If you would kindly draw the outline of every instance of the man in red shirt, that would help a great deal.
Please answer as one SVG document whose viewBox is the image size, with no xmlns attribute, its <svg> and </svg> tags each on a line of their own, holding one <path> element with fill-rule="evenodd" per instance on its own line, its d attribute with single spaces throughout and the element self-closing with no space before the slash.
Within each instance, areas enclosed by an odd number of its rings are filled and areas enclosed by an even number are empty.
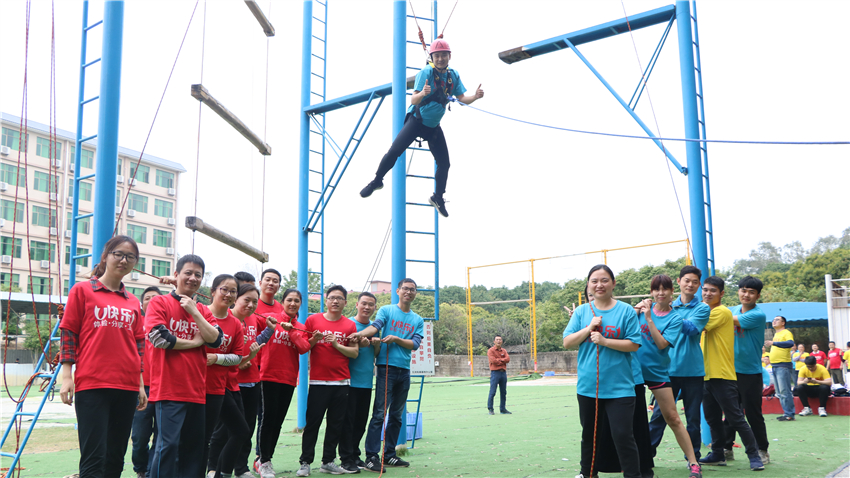
<svg viewBox="0 0 850 478">
<path fill-rule="evenodd" d="M 314 331 L 309 341 L 311 347 L 310 360 L 310 375 L 305 426 L 302 437 L 302 453 L 299 460 L 301 465 L 296 477 L 310 476 L 310 467 L 315 455 L 315 448 L 321 423 L 327 412 L 327 421 L 323 449 L 321 472 L 333 474 L 347 473 L 339 465 L 334 462 L 344 423 L 350 381 L 349 358 L 357 358 L 359 351 L 359 343 L 348 344 L 346 338 L 356 333 L 356 325 L 341 314 L 346 304 L 347 293 L 344 287 L 336 285 L 329 288 L 326 294 L 326 312 L 312 315 L 305 322 L 306 330 Z"/>
<path fill-rule="evenodd" d="M 827 356 L 824 352 L 819 350 L 819 346 L 816 344 L 812 344 L 812 353 L 809 355 L 815 357 L 817 365 L 825 366 Z"/>
<path fill-rule="evenodd" d="M 261 278 L 259 286 L 260 294 L 255 313 L 263 316 L 267 316 L 271 314 L 280 314 L 284 312 L 282 304 L 275 299 L 275 295 L 279 292 L 282 276 L 280 272 L 272 268 L 264 270 L 261 274 Z M 260 456 L 260 434 L 261 426 L 264 414 L 263 401 L 260 399 L 257 411 L 257 419 L 256 430 L 254 470 L 259 474 Z M 262 359 L 262 350 L 256 357 L 258 365 Z"/>
<path fill-rule="evenodd" d="M 842 366 L 842 351 L 836 347 L 835 341 L 830 341 L 828 345 L 829 349 L 827 353 L 827 368 L 830 374 L 833 384 L 840 384 L 844 385 L 844 380 Z"/>
<path fill-rule="evenodd" d="M 149 444 L 152 433 L 155 444 L 157 437 L 157 433 L 154 418 L 155 406 L 151 405 L 143 410 L 137 410 L 134 416 L 131 437 L 133 445 L 131 458 L 134 472 L 143 478 L 147 476 L 152 455 L 149 449 Z M 161 290 L 156 286 L 150 286 L 143 291 L 141 305 L 143 317 L 151 300 L 156 296 L 162 295 Z M 146 366 L 142 373 L 146 393 L 150 397 L 150 366 Z M 152 345 L 146 339 L 145 344 L 145 356 L 150 357 Z"/>
<path fill-rule="evenodd" d="M 498 386 L 500 393 L 500 414 L 512 414 L 506 408 L 506 389 L 507 381 L 506 368 L 507 364 L 510 360 L 509 354 L 502 346 L 503 340 L 500 335 L 496 335 L 494 339 L 494 346 L 489 349 L 487 354 L 491 373 L 490 386 L 490 390 L 487 403 L 487 407 L 490 415 L 494 415 L 493 400 Z"/>
<path fill-rule="evenodd" d="M 190 297 L 198 291 L 204 276 L 205 264 L 198 255 L 185 255 L 177 262 L 174 274 L 177 289 L 169 294 L 155 297 L 150 301 L 145 318 L 145 330 L 153 347 L 150 359 L 151 370 L 150 401 L 155 402 L 158 436 L 149 473 L 150 478 L 196 478 L 204 475 L 204 443 L 207 356 L 204 347 L 219 348 L 223 338 L 222 330 L 206 319 L 201 311 L 206 309 L 205 305 L 195 303 Z"/>
</svg>

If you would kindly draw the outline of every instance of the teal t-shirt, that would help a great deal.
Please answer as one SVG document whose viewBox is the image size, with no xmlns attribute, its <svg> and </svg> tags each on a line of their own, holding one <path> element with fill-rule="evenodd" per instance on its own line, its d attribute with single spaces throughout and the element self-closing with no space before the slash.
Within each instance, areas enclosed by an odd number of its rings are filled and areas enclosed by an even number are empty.
<svg viewBox="0 0 850 478">
<path fill-rule="evenodd" d="M 635 382 L 633 372 L 631 353 L 618 351 L 607 347 L 599 346 L 599 398 L 604 399 L 634 397 Z M 595 310 L 602 318 L 602 333 L 609 338 L 629 340 L 640 346 L 641 340 L 637 316 L 632 306 L 617 300 L 615 306 L 608 310 Z M 596 373 L 597 369 L 596 346 L 589 338 L 579 346 L 577 370 L 578 374 L 577 394 L 588 397 L 595 397 L 597 380 Z M 588 303 L 576 308 L 562 336 L 567 336 L 589 326 L 593 316 Z"/>
<path fill-rule="evenodd" d="M 431 101 L 420 108 L 423 125 L 432 128 L 439 126 L 440 121 L 445 113 L 446 107 L 435 101 Z M 436 90 L 434 78 L 434 69 L 429 65 L 419 71 L 416 77 L 413 90 L 421 92 L 424 88 L 426 79 L 432 90 L 431 95 L 422 99 L 423 102 L 436 95 L 441 95 L 445 96 L 446 92 Z M 451 96 L 455 96 L 462 95 L 466 90 L 460 79 L 456 71 L 449 69 L 445 72 L 439 75 L 443 85 L 447 86 L 448 73 L 452 75 L 453 87 L 451 91 Z M 412 113 L 415 107 L 413 104 L 408 109 L 408 113 Z"/>
<path fill-rule="evenodd" d="M 731 309 L 732 316 L 737 316 L 740 326 L 735 326 L 735 339 L 734 343 L 735 359 L 735 372 L 743 374 L 760 374 L 763 368 L 761 355 L 764 342 L 764 332 L 766 324 L 766 316 L 758 305 L 745 313 L 741 313 L 742 304 Z"/>
<path fill-rule="evenodd" d="M 651 334 L 644 314 L 638 314 L 639 324 L 641 332 L 642 345 L 636 354 L 639 360 L 644 380 L 654 382 L 669 382 L 669 370 L 670 362 L 669 353 L 681 333 L 682 325 L 682 319 L 674 309 L 664 316 L 658 316 L 653 309 L 652 314 L 653 321 L 664 339 L 671 344 L 663 349 L 659 349 Z"/>
<path fill-rule="evenodd" d="M 404 313 L 396 304 L 381 307 L 378 311 L 375 322 L 380 328 L 381 337 L 392 335 L 404 339 L 412 339 L 415 334 L 424 338 L 424 321 L 421 316 L 412 311 Z M 406 369 L 410 369 L 410 360 L 412 351 L 397 344 L 383 344 L 377 358 L 376 365 L 388 365 Z M 389 362 L 387 362 L 387 349 L 389 349 Z"/>
<path fill-rule="evenodd" d="M 709 306 L 701 301 L 696 296 L 687 304 L 683 304 L 679 297 L 672 304 L 673 308 L 683 320 L 682 331 L 668 355 L 670 360 L 669 377 L 704 377 L 705 373 L 703 353 L 700 344 L 700 335 L 708 321 L 711 310 Z"/>
<path fill-rule="evenodd" d="M 643 376 L 642 369 L 637 351 L 629 354 L 632 356 L 631 361 L 631 365 L 633 377 L 634 382 L 636 386 L 646 384 Z M 641 346 L 642 349 L 645 346 Z"/>
<path fill-rule="evenodd" d="M 357 358 L 349 359 L 350 381 L 350 386 L 354 388 L 366 388 L 371 389 L 373 384 L 373 373 L 375 361 L 375 352 L 373 347 L 371 345 L 364 347 L 360 347 Z M 362 324 L 354 318 L 348 318 L 355 324 L 357 332 L 362 331 L 372 323 Z"/>
</svg>

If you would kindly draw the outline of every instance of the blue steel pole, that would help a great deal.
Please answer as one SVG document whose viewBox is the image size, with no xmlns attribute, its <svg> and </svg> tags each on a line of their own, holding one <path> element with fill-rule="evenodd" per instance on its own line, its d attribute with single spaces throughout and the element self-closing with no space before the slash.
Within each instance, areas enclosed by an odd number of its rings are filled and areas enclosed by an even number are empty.
<svg viewBox="0 0 850 478">
<path fill-rule="evenodd" d="M 87 55 L 88 0 L 83 1 L 83 23 L 81 43 L 81 51 L 78 100 L 77 109 L 77 127 L 75 140 L 74 171 L 75 180 L 73 183 L 72 224 L 71 255 L 72 259 L 69 264 L 69 289 L 75 285 L 76 278 L 75 267 L 76 262 L 73 258 L 77 253 L 77 246 L 78 238 L 76 225 L 77 223 L 76 218 L 79 214 L 79 181 L 75 179 L 78 178 L 81 166 L 80 162 L 82 143 L 83 112 L 85 97 L 86 54 Z M 93 256 L 92 261 L 96 260 L 94 258 L 100 256 Z"/>
<path fill-rule="evenodd" d="M 107 0 L 104 5 L 103 24 L 101 82 L 100 89 L 98 129 L 98 157 L 94 190 L 93 244 L 92 251 L 93 262 L 99 258 L 106 242 L 112 237 L 115 224 L 115 213 L 116 199 L 115 188 L 117 173 L 118 142 L 123 33 L 124 4 L 123 0 Z M 76 153 L 81 154 L 78 147 Z M 77 254 L 74 249 L 71 254 Z"/>
<path fill-rule="evenodd" d="M 309 177 L 310 121 L 303 108 L 310 106 L 311 77 L 312 29 L 312 0 L 305 0 L 303 4 L 301 100 L 300 125 L 299 171 L 299 208 L 297 229 L 298 233 L 298 269 L 297 274 L 298 288 L 303 298 L 299 315 L 305 321 L 308 314 L 309 281 L 308 258 L 308 231 L 302 227 L 307 222 L 309 203 Z M 297 404 L 298 408 L 297 427 L 302 430 L 306 425 L 306 409 L 308 389 L 308 355 L 304 354 L 299 357 L 299 381 L 297 389 Z"/>
<path fill-rule="evenodd" d="M 676 1 L 677 30 L 678 38 L 681 76 L 685 137 L 689 139 L 700 139 L 695 77 L 695 71 L 690 11 L 688 1 Z M 687 158 L 689 198 L 690 207 L 691 241 L 694 258 L 694 265 L 703 272 L 703 277 L 707 277 L 711 273 L 708 264 L 706 220 L 705 213 L 705 199 L 703 185 L 703 172 L 701 162 L 700 148 L 701 143 L 691 141 L 685 143 Z"/>
</svg>

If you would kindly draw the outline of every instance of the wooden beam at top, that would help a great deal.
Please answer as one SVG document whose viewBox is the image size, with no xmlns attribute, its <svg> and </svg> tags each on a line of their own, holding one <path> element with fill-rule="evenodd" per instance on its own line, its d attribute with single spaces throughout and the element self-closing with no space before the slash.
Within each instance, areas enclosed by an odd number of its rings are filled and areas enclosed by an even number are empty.
<svg viewBox="0 0 850 478">
<path fill-rule="evenodd" d="M 275 30 L 274 28 L 259 6 L 255 0 L 245 0 L 245 3 L 259 23 L 267 37 L 271 37 L 275 35 Z"/>
<path fill-rule="evenodd" d="M 268 254 L 222 231 L 206 223 L 200 218 L 189 215 L 186 219 L 186 227 L 190 229 L 204 234 L 239 251 L 264 263 L 268 262 L 269 258 Z"/>
<path fill-rule="evenodd" d="M 212 96 L 202 84 L 196 84 L 191 86 L 191 95 L 205 104 L 253 144 L 259 151 L 263 155 L 271 155 L 271 146 L 266 143 L 237 117 Z"/>
</svg>

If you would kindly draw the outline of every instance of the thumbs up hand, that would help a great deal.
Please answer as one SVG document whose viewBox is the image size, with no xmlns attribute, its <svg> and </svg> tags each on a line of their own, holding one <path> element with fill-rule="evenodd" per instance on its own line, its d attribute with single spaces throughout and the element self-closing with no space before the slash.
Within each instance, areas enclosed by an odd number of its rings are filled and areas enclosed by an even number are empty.
<svg viewBox="0 0 850 478">
<path fill-rule="evenodd" d="M 425 84 L 423 88 L 422 93 L 426 96 L 431 94 L 431 86 L 429 86 L 428 81 L 426 78 Z"/>
<path fill-rule="evenodd" d="M 476 100 L 484 97 L 484 92 L 481 87 L 481 84 L 479 84 L 478 88 L 477 88 L 474 96 Z"/>
</svg>

